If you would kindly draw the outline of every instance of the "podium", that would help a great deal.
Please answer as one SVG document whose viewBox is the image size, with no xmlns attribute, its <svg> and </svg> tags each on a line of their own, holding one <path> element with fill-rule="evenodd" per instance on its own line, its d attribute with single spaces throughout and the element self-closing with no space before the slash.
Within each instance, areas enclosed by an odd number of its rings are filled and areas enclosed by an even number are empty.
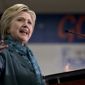
<svg viewBox="0 0 85 85">
<path fill-rule="evenodd" d="M 79 69 L 81 70 L 69 71 L 71 72 L 66 72 L 55 74 L 44 76 L 44 78 L 47 83 L 47 85 L 85 85 L 85 69 Z"/>
</svg>

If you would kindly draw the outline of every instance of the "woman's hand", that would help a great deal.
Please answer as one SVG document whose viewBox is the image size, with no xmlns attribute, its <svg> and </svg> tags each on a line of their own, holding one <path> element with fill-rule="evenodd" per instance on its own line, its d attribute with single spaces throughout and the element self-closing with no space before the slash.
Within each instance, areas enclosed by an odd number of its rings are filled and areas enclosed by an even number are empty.
<svg viewBox="0 0 85 85">
<path fill-rule="evenodd" d="M 0 43 L 0 52 L 2 52 L 4 48 L 7 48 L 9 46 L 5 44 L 3 40 L 1 40 Z"/>
</svg>

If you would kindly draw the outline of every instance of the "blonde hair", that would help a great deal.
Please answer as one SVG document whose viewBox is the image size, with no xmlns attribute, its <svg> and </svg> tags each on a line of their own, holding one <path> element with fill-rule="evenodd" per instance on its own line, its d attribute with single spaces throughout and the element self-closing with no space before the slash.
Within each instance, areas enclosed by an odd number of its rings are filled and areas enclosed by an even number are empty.
<svg viewBox="0 0 85 85">
<path fill-rule="evenodd" d="M 36 17 L 36 15 L 34 11 L 30 10 L 28 6 L 24 4 L 16 4 L 6 9 L 1 18 L 0 25 L 0 30 L 1 38 L 5 38 L 7 34 L 7 30 L 8 30 L 11 22 L 15 15 L 16 17 L 17 15 L 18 14 L 23 11 L 28 12 L 31 16 L 33 22 L 33 26 L 34 28 Z"/>
</svg>

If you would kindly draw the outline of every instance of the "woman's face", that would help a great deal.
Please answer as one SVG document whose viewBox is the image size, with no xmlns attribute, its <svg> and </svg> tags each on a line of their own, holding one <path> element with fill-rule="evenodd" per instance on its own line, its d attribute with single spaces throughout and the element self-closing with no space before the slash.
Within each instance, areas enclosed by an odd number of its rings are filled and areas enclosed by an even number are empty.
<svg viewBox="0 0 85 85">
<path fill-rule="evenodd" d="M 33 24 L 32 19 L 30 15 L 31 14 L 29 14 L 26 12 L 21 12 L 16 16 L 15 16 L 11 22 L 11 23 L 10 27 L 8 31 L 11 35 L 13 37 L 18 40 L 22 43 L 26 43 L 30 38 L 32 34 L 33 30 Z"/>
</svg>

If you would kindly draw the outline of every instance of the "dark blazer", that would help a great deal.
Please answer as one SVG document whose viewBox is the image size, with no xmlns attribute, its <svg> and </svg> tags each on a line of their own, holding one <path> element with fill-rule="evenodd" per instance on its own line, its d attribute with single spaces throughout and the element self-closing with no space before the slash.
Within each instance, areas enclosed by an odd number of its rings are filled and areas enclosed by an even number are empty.
<svg viewBox="0 0 85 85">
<path fill-rule="evenodd" d="M 0 85 L 44 85 L 43 80 L 41 75 L 40 79 L 41 83 L 39 83 L 39 81 L 35 72 L 35 70 L 29 58 L 28 59 L 29 55 L 27 58 L 26 50 L 21 44 L 16 42 L 9 39 L 5 41 L 9 46 L 9 47 L 3 50 L 0 54 Z"/>
</svg>

